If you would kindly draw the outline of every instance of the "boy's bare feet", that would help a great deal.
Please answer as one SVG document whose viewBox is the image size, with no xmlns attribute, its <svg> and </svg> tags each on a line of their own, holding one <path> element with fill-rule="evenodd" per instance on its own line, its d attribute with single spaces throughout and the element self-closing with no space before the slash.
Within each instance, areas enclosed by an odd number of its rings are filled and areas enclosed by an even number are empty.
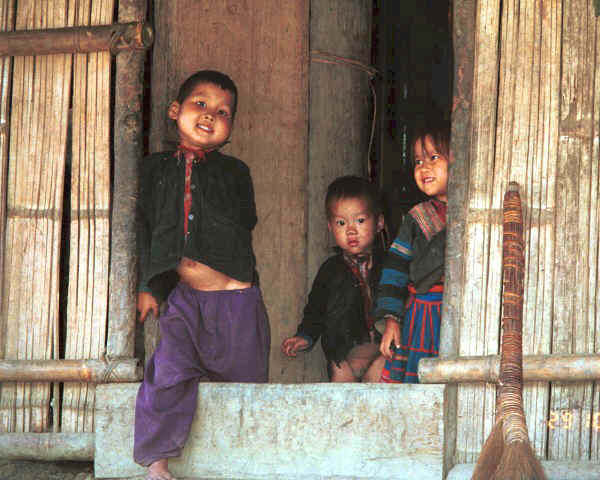
<svg viewBox="0 0 600 480">
<path fill-rule="evenodd" d="M 154 462 L 148 468 L 148 472 L 146 476 L 146 480 L 177 480 L 171 474 L 168 470 L 168 459 L 162 459 Z"/>
</svg>

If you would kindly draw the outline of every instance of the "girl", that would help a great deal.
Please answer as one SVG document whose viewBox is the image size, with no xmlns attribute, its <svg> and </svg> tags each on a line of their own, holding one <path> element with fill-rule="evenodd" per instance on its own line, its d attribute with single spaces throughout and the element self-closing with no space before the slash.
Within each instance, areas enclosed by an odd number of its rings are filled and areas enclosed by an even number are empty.
<svg viewBox="0 0 600 480">
<path fill-rule="evenodd" d="M 448 166 L 452 161 L 449 145 L 450 130 L 448 123 L 430 124 L 418 132 L 414 144 L 414 177 L 418 188 L 431 198 L 418 204 L 408 212 L 385 258 L 379 285 L 375 308 L 376 328 L 384 330 L 379 350 L 386 359 L 381 378 L 382 382 L 403 383 L 418 383 L 417 369 L 419 358 L 438 356 L 443 284 L 447 198 Z"/>
</svg>

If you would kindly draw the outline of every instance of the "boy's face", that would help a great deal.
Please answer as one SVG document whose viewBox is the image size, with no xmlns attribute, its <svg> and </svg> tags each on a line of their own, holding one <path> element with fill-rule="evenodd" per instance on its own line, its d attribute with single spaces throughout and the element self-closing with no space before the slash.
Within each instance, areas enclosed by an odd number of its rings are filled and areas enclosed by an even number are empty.
<svg viewBox="0 0 600 480">
<path fill-rule="evenodd" d="M 339 198 L 330 205 L 330 216 L 328 222 L 328 229 L 334 236 L 337 245 L 343 250 L 349 254 L 353 255 L 371 252 L 375 237 L 377 232 L 381 231 L 384 222 L 382 214 L 377 217 L 370 211 L 368 202 L 362 197 Z"/>
<path fill-rule="evenodd" d="M 419 139 L 415 142 L 414 149 L 415 160 L 414 177 L 418 188 L 427 195 L 447 203 L 448 165 L 450 159 L 437 149 L 430 136 L 427 136 L 423 139 Z"/>
<path fill-rule="evenodd" d="M 232 93 L 212 83 L 198 83 L 182 103 L 175 101 L 169 106 L 168 117 L 176 121 L 180 143 L 186 148 L 208 150 L 216 148 L 223 144 L 229 137 L 232 129 L 232 116 L 234 100 Z"/>
</svg>

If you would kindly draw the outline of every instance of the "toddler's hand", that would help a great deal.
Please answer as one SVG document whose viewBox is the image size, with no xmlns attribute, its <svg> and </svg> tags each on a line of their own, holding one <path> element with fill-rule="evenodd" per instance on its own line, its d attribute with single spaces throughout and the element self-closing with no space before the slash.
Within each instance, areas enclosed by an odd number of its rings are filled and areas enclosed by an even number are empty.
<svg viewBox="0 0 600 480">
<path fill-rule="evenodd" d="M 400 345 L 400 326 L 396 320 L 392 318 L 387 318 L 385 330 L 381 342 L 380 347 L 380 351 L 386 359 L 391 360 L 393 355 L 393 352 L 390 347 L 393 345 L 398 349 Z"/>
<path fill-rule="evenodd" d="M 140 314 L 139 316 L 139 320 L 142 324 L 144 322 L 148 313 L 149 313 L 151 310 L 156 318 L 158 315 L 158 303 L 151 293 L 147 292 L 139 292 L 137 300 L 137 309 Z"/>
<path fill-rule="evenodd" d="M 281 351 L 286 355 L 290 357 L 296 357 L 298 351 L 307 347 L 308 347 L 308 341 L 304 338 L 299 336 L 296 336 L 285 339 L 281 346 Z"/>
</svg>

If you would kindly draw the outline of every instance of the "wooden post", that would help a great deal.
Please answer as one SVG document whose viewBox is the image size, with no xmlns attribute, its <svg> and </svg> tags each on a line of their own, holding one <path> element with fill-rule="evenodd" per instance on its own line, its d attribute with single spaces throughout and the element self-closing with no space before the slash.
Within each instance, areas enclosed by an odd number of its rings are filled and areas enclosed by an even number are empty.
<svg viewBox="0 0 600 480">
<path fill-rule="evenodd" d="M 38 382 L 42 381 L 63 382 L 110 383 L 135 382 L 142 378 L 142 372 L 137 359 L 121 359 L 112 361 L 102 360 L 0 360 L 0 382 Z"/>
<path fill-rule="evenodd" d="M 119 53 L 116 59 L 114 130 L 114 173 L 111 221 L 111 248 L 107 351 L 108 357 L 134 357 L 137 273 L 136 256 L 136 202 L 138 191 L 138 165 L 143 155 L 143 123 L 142 119 L 144 66 L 145 52 L 130 50 Z M 119 5 L 119 21 L 144 21 L 146 14 L 144 0 L 120 0 Z"/>
<path fill-rule="evenodd" d="M 355 68 L 359 64 L 369 67 L 371 56 L 372 1 L 364 0 L 310 0 L 310 57 L 308 167 L 307 187 L 308 191 L 307 272 L 306 287 L 309 291 L 319 267 L 326 258 L 333 254 L 334 243 L 328 231 L 324 208 L 324 200 L 328 184 L 337 177 L 343 175 L 367 175 L 367 169 L 372 97 L 369 83 L 371 73 L 368 68 Z M 309 382 L 326 380 L 325 363 L 320 346 L 307 355 L 303 355 L 304 364 L 301 380 Z M 284 325 L 287 334 L 294 334 L 300 318 L 289 318 L 289 324 Z M 339 57 L 340 61 L 322 62 L 327 57 Z M 353 67 L 347 60 L 355 62 Z"/>
<path fill-rule="evenodd" d="M 88 53 L 102 51 L 109 51 L 114 54 L 124 50 L 139 49 L 146 49 L 152 44 L 153 32 L 150 26 L 141 22 L 104 25 L 71 27 L 41 30 L 20 30 L 12 32 L 0 33 L 0 56 L 26 56 L 47 55 L 61 53 Z"/>
<path fill-rule="evenodd" d="M 435 358 L 422 359 L 419 363 L 419 383 L 454 383 L 487 382 L 495 383 L 499 380 L 500 359 L 499 355 L 491 355 L 487 356 Z M 575 354 L 571 355 L 523 355 L 523 380 L 530 382 L 538 381 L 545 382 L 555 381 L 576 382 L 600 380 L 600 355 L 594 354 Z"/>
</svg>

